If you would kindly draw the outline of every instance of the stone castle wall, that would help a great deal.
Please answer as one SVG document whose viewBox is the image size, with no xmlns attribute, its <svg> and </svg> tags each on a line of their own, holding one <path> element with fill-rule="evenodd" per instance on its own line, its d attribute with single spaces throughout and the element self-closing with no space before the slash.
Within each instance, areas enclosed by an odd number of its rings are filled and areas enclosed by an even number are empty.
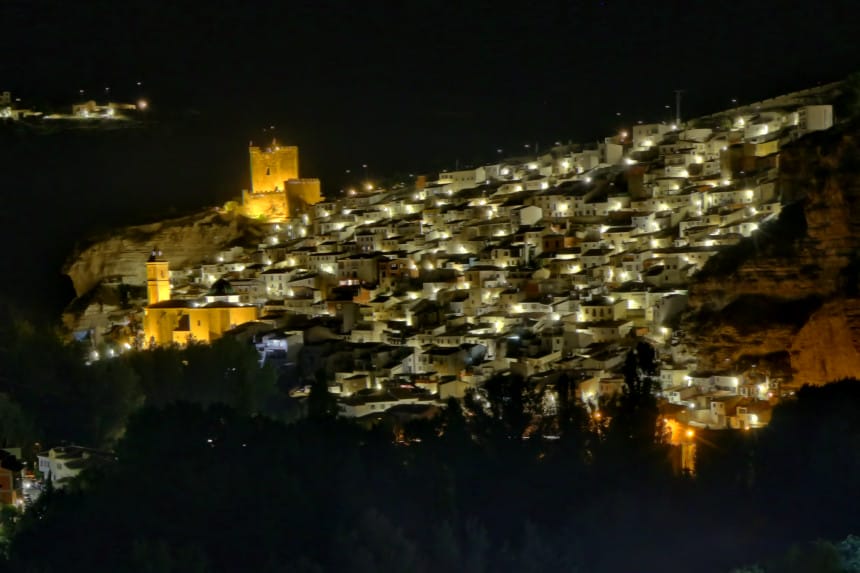
<svg viewBox="0 0 860 573">
<path fill-rule="evenodd" d="M 257 147 L 249 147 L 252 190 L 242 192 L 242 212 L 246 217 L 274 222 L 282 222 L 292 217 L 297 217 L 306 212 L 308 207 L 322 200 L 320 183 L 319 179 L 299 179 L 298 174 L 298 148 L 294 146 L 280 147 L 274 141 L 272 146 L 264 149 Z"/>
<path fill-rule="evenodd" d="M 307 207 L 322 201 L 320 179 L 294 179 L 287 181 L 286 185 L 287 195 L 287 201 L 290 213 L 294 216 L 298 215 L 305 211 Z"/>
<path fill-rule="evenodd" d="M 299 179 L 298 147 L 294 146 L 281 147 L 274 143 L 272 147 L 264 149 L 257 147 L 249 147 L 250 157 L 251 189 L 252 193 L 259 193 L 273 191 L 284 191 L 286 181 L 292 179 Z"/>
<path fill-rule="evenodd" d="M 261 219 L 269 221 L 278 222 L 286 220 L 289 215 L 287 196 L 285 191 L 261 193 L 252 193 L 246 190 L 243 191 L 242 212 L 245 216 L 254 219 Z"/>
</svg>

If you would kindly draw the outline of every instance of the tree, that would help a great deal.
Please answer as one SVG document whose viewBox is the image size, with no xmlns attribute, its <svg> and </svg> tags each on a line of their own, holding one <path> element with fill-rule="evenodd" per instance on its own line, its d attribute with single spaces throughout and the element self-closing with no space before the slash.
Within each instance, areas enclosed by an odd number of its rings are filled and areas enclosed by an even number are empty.
<svg viewBox="0 0 860 573">
<path fill-rule="evenodd" d="M 315 420 L 323 420 L 333 418 L 337 416 L 338 410 L 336 397 L 329 392 L 327 381 L 324 370 L 318 370 L 315 374 L 307 400 L 308 417 Z"/>
<path fill-rule="evenodd" d="M 8 394 L 0 393 L 0 444 L 3 447 L 16 447 L 28 445 L 37 439 L 36 431 L 32 420 L 23 410 Z"/>
<path fill-rule="evenodd" d="M 657 383 L 653 375 L 656 370 L 653 348 L 646 344 L 641 343 L 627 354 L 622 370 L 625 382 L 621 393 L 603 404 L 603 420 L 609 419 L 608 424 L 604 422 L 605 430 L 601 431 L 602 441 L 599 453 L 606 465 L 601 469 L 612 473 L 619 471 L 619 466 L 628 467 L 635 463 L 639 478 L 668 474 L 671 470 L 656 398 L 654 394 Z"/>
</svg>

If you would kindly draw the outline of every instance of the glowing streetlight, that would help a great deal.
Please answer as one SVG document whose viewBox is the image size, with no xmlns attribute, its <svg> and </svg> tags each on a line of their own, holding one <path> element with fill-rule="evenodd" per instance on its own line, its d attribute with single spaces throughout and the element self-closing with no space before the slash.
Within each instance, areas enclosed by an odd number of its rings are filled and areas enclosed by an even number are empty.
<svg viewBox="0 0 860 573">
<path fill-rule="evenodd" d="M 148 103 L 146 100 L 142 99 L 137 102 L 137 108 L 142 111 L 147 109 L 148 107 Z"/>
</svg>

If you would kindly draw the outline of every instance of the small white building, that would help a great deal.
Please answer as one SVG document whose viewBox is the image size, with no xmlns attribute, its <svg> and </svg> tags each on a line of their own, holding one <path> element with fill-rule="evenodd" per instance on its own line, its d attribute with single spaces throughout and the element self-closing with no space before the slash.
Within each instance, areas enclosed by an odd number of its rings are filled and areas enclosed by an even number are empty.
<svg viewBox="0 0 860 573">
<path fill-rule="evenodd" d="M 816 131 L 829 129 L 833 124 L 833 113 L 831 105 L 811 105 L 802 107 L 798 111 L 798 129 L 803 134 Z"/>
<path fill-rule="evenodd" d="M 37 454 L 39 472 L 43 475 L 45 480 L 51 482 L 55 488 L 63 488 L 73 478 L 79 474 L 90 465 L 112 461 L 114 457 L 111 453 L 78 446 L 60 446 Z"/>
</svg>

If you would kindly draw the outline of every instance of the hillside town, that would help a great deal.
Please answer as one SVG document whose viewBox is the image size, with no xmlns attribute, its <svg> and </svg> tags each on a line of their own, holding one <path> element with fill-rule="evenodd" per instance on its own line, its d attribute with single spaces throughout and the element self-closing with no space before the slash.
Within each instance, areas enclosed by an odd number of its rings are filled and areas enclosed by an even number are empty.
<svg viewBox="0 0 860 573">
<path fill-rule="evenodd" d="M 543 408 L 553 410 L 555 384 L 561 375 L 575 383 L 577 397 L 597 416 L 602 398 L 622 391 L 624 359 L 637 340 L 645 340 L 658 350 L 661 406 L 674 443 L 689 442 L 697 429 L 753 429 L 768 424 L 773 403 L 791 389 L 766 372 L 728 364 L 721 370 L 701 370 L 680 326 L 691 280 L 719 250 L 752 236 L 780 214 L 782 203 L 778 182 L 780 148 L 806 134 L 833 126 L 833 109 L 818 87 L 686 122 L 637 123 L 592 145 L 558 144 L 539 153 L 451 171 L 384 189 L 368 181 L 333 198 L 321 198 L 318 180 L 299 179 L 297 147 L 251 147 L 251 186 L 236 209 L 263 222 L 267 234 L 258 245 L 225 248 L 201 264 L 181 266 L 171 262 L 171 253 L 155 244 L 147 265 L 147 300 L 136 320 L 118 306 L 103 308 L 98 321 L 86 314 L 75 326 L 79 337 L 95 336 L 93 359 L 127 349 L 210 341 L 225 335 L 253 342 L 263 363 L 273 363 L 294 386 L 292 396 L 305 396 L 312 381 L 324 377 L 344 417 L 362 417 L 389 411 L 420 412 L 477 390 L 493 376 L 519 376 L 544 393 Z"/>
</svg>

